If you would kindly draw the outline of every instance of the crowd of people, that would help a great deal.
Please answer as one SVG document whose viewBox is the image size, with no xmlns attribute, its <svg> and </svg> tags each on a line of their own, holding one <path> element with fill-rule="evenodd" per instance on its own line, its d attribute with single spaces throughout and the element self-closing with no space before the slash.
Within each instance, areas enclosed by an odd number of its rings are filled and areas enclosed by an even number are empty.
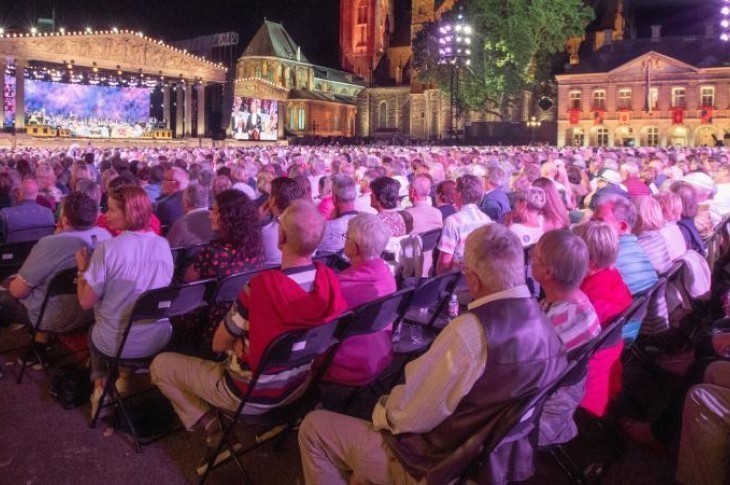
<svg viewBox="0 0 730 485">
<path fill-rule="evenodd" d="M 73 146 L 66 150 L 22 149 L 0 151 L 0 242 L 38 241 L 18 273 L 0 294 L 0 325 L 35 323 L 51 277 L 64 268 L 78 268 L 77 295 L 52 300 L 36 333 L 33 366 L 41 368 L 51 335 L 89 326 L 92 416 L 100 405 L 108 370 L 103 359 L 116 354 L 136 298 L 148 290 L 259 269 L 232 305 L 207 307 L 184 317 L 132 326 L 121 357 L 155 356 L 150 368 L 152 382 L 171 402 L 186 430 L 202 430 L 209 448 L 197 471 L 204 474 L 223 436 L 217 410 L 236 411 L 268 344 L 285 332 L 324 324 L 346 311 L 432 277 L 458 271 L 462 275 L 455 291 L 463 312 L 447 324 L 425 351 L 405 366 L 405 381 L 380 397 L 367 421 L 333 405 L 309 413 L 300 425 L 299 440 L 305 483 L 407 483 L 456 465 L 448 457 L 478 428 L 497 419 L 509 406 L 550 385 L 638 298 L 650 292 L 648 306 L 593 353 L 583 374 L 548 397 L 539 420 L 539 446 L 567 443 L 576 436 L 575 412 L 616 421 L 629 437 L 643 443 L 667 441 L 680 432 L 677 478 L 681 483 L 727 483 L 730 447 L 730 337 L 721 311 L 722 277 L 712 270 L 718 257 L 714 237 L 730 214 L 730 152 L 720 148 L 397 147 L 393 146 L 96 149 Z M 627 346 L 670 341 L 654 365 L 685 377 L 660 426 L 617 415 L 615 404 L 623 389 L 622 358 Z M 367 386 L 394 363 L 393 327 L 345 340 L 322 379 L 329 388 Z M 258 415 L 295 401 L 305 391 L 312 370 L 294 366 L 269 376 L 250 396 L 243 414 Z M 498 446 L 481 472 L 494 483 L 527 479 L 533 472 L 533 449 L 528 432 Z M 400 248 L 429 231 L 441 232 L 435 249 L 419 256 L 429 260 L 412 275 L 403 275 Z M 196 248 L 183 270 L 176 271 L 170 248 Z M 338 272 L 312 257 L 337 253 L 349 267 Z M 655 292 L 657 283 L 681 262 L 681 276 Z M 130 374 L 123 369 L 115 383 L 120 395 L 128 391 Z M 675 368 L 678 360 L 688 363 L 690 370 Z"/>
</svg>

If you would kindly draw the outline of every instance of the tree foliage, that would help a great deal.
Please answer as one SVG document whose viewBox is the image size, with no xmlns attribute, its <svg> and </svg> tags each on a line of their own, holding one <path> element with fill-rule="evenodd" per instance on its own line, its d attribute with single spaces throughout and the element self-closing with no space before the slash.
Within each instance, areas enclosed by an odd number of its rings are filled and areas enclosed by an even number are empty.
<svg viewBox="0 0 730 485">
<path fill-rule="evenodd" d="M 463 6 L 464 18 L 474 29 L 471 65 L 460 69 L 460 101 L 465 108 L 495 113 L 501 117 L 509 112 L 509 103 L 523 91 L 543 83 L 550 74 L 550 59 L 553 54 L 563 51 L 567 39 L 583 35 L 584 28 L 594 17 L 593 10 L 585 5 L 583 0 L 463 0 L 456 7 Z M 449 73 L 447 67 L 438 64 L 438 23 L 425 24 L 414 40 L 414 67 L 419 73 L 419 79 L 437 83 L 445 90 L 449 90 Z M 441 21 L 452 19 L 456 12 L 449 12 Z"/>
</svg>

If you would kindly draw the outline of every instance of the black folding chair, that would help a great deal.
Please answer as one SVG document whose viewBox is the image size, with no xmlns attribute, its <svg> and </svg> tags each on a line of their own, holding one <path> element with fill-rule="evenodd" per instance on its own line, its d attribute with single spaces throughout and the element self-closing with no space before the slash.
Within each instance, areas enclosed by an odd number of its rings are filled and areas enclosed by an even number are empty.
<svg viewBox="0 0 730 485">
<path fill-rule="evenodd" d="M 210 243 L 204 241 L 203 243 L 199 243 L 192 246 L 180 247 L 171 248 L 171 249 L 175 271 L 175 275 L 178 279 L 183 277 L 186 270 L 189 265 L 192 264 L 198 252 L 204 247 Z"/>
<path fill-rule="evenodd" d="M 216 458 L 225 447 L 229 452 L 246 481 L 251 481 L 239 457 L 255 449 L 277 437 L 280 433 L 267 433 L 265 438 L 259 438 L 256 443 L 245 449 L 236 452 L 231 442 L 234 427 L 238 421 L 247 426 L 265 426 L 269 428 L 285 425 L 285 433 L 294 427 L 297 421 L 316 404 L 311 392 L 316 392 L 317 381 L 327 369 L 321 368 L 314 374 L 310 370 L 316 358 L 325 355 L 334 348 L 340 322 L 339 318 L 328 323 L 308 329 L 290 331 L 279 336 L 268 345 L 248 385 L 245 393 L 228 426 L 224 426 L 222 439 L 215 453 L 211 454 L 204 474 L 198 483 L 203 485 L 214 465 Z M 309 382 L 305 383 L 306 389 L 303 395 L 292 403 L 259 415 L 244 415 L 243 410 L 257 387 L 261 378 L 268 375 L 280 374 L 282 369 L 295 369 L 308 374 Z M 227 414 L 219 410 L 223 414 Z"/>
<path fill-rule="evenodd" d="M 9 277 L 17 273 L 20 269 L 38 240 L 22 242 L 7 243 L 0 246 L 0 281 L 3 281 Z"/>
<path fill-rule="evenodd" d="M 442 229 L 435 229 L 419 234 L 422 241 L 422 249 L 424 253 L 429 251 L 433 251 L 436 247 L 441 237 Z"/>
<path fill-rule="evenodd" d="M 149 363 L 156 353 L 133 358 L 124 358 L 124 349 L 131 330 L 134 325 L 147 321 L 157 321 L 183 315 L 206 305 L 209 296 L 216 280 L 204 280 L 184 285 L 162 288 L 146 291 L 138 297 L 125 327 L 115 355 L 102 355 L 108 367 L 108 375 L 97 410 L 91 420 L 90 427 L 95 427 L 103 407 L 113 404 L 119 408 L 131 432 L 137 453 L 142 452 L 141 443 L 129 414 L 124 404 L 124 400 L 116 388 L 115 382 L 118 377 L 120 367 L 128 365 L 140 368 L 147 367 Z M 111 403 L 105 403 L 105 399 L 109 394 L 113 398 Z"/>
<path fill-rule="evenodd" d="M 337 273 L 341 272 L 349 267 L 350 267 L 350 262 L 343 258 L 340 252 L 336 252 L 334 253 L 328 253 L 318 254 L 312 258 L 312 262 L 320 262 L 324 264 L 330 268 Z"/>
<path fill-rule="evenodd" d="M 5 237 L 5 244 L 27 242 L 33 242 L 37 241 L 43 237 L 53 234 L 56 229 L 56 225 L 44 225 L 42 226 L 36 226 L 13 230 L 8 233 Z"/>
<path fill-rule="evenodd" d="M 461 273 L 457 271 L 452 271 L 429 279 L 417 286 L 411 299 L 407 310 L 401 322 L 400 327 L 396 331 L 401 332 L 404 324 L 411 326 L 417 325 L 422 327 L 422 333 L 427 333 L 424 337 L 425 346 L 429 345 L 436 335 L 449 321 L 448 316 L 444 317 L 444 311 L 447 307 L 450 299 L 461 277 Z"/>
<path fill-rule="evenodd" d="M 277 265 L 266 265 L 249 270 L 224 277 L 218 283 L 211 302 L 215 305 L 220 305 L 231 304 L 236 301 L 240 293 L 246 284 L 254 277 L 265 270 L 277 268 Z"/>
<path fill-rule="evenodd" d="M 48 364 L 43 354 L 38 351 L 38 347 L 35 341 L 35 337 L 39 330 L 43 321 L 46 316 L 46 309 L 51 298 L 67 295 L 75 296 L 77 292 L 76 284 L 77 278 L 77 268 L 73 267 L 57 272 L 50 280 L 46 293 L 42 302 L 37 320 L 33 322 L 30 328 L 30 343 L 23 354 L 21 362 L 20 370 L 16 379 L 17 384 L 21 383 L 25 371 L 28 366 L 28 362 L 32 354 L 35 354 L 37 361 L 41 363 L 46 370 Z M 58 335 L 78 333 L 80 329 L 76 329 L 68 332 L 52 332 L 53 334 Z M 78 305 L 78 301 L 74 299 L 74 304 Z"/>
</svg>

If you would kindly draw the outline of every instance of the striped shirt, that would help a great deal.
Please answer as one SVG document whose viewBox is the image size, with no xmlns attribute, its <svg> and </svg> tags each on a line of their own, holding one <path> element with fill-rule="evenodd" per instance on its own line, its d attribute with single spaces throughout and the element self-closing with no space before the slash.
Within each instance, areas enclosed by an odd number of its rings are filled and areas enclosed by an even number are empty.
<svg viewBox="0 0 730 485">
<path fill-rule="evenodd" d="M 568 352 L 578 349 L 592 340 L 600 334 L 601 328 L 599 320 L 594 308 L 586 295 L 580 292 L 581 300 L 578 304 L 565 301 L 557 301 L 549 303 L 543 302 L 543 308 L 554 326 L 557 334 Z"/>
<path fill-rule="evenodd" d="M 453 262 L 457 267 L 461 267 L 464 256 L 464 249 L 467 236 L 476 229 L 492 222 L 490 218 L 480 210 L 476 204 L 468 204 L 461 207 L 459 211 L 445 219 L 443 229 L 438 248 L 443 253 L 453 255 Z"/>
</svg>

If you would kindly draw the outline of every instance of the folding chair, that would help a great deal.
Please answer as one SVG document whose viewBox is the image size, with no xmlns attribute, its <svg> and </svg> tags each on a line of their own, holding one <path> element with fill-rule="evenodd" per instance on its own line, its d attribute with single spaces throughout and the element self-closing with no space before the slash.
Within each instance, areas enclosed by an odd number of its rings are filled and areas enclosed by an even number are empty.
<svg viewBox="0 0 730 485">
<path fill-rule="evenodd" d="M 418 325 L 428 333 L 426 347 L 433 340 L 440 329 L 448 323 L 449 319 L 442 316 L 445 309 L 461 277 L 461 273 L 457 271 L 451 271 L 427 280 L 416 287 L 406 312 L 397 331 L 401 331 L 404 323 L 411 326 Z M 420 349 L 409 349 L 411 351 Z"/>
<path fill-rule="evenodd" d="M 419 234 L 422 241 L 423 252 L 433 251 L 436 247 L 441 237 L 442 229 L 435 229 Z"/>
<path fill-rule="evenodd" d="M 228 276 L 221 279 L 218 283 L 213 296 L 211 303 L 217 305 L 231 304 L 236 301 L 240 293 L 246 284 L 255 276 L 265 270 L 277 268 L 279 266 L 273 265 L 268 265 L 259 267 L 246 271 Z"/>
<path fill-rule="evenodd" d="M 124 404 L 124 400 L 116 388 L 115 382 L 119 375 L 119 367 L 126 365 L 133 365 L 137 367 L 146 367 L 157 353 L 131 358 L 124 358 L 124 349 L 131 330 L 134 325 L 146 321 L 168 320 L 172 317 L 184 315 L 207 304 L 207 298 L 216 280 L 204 280 L 184 285 L 148 290 L 140 295 L 136 301 L 123 332 L 121 340 L 115 355 L 103 355 L 107 365 L 108 373 L 107 380 L 100 399 L 100 404 L 90 423 L 92 429 L 96 426 L 102 408 L 110 404 L 114 404 L 121 410 L 123 417 L 130 429 L 134 441 L 136 453 L 141 453 L 141 444 L 132 421 Z M 112 398 L 112 403 L 105 403 L 105 399 L 110 394 Z"/>
<path fill-rule="evenodd" d="M 13 230 L 6 235 L 5 240 L 5 244 L 25 242 L 35 242 L 44 237 L 53 234 L 56 229 L 56 225 L 45 225 L 41 226 L 36 226 Z"/>
<path fill-rule="evenodd" d="M 266 433 L 266 437 L 246 449 L 236 452 L 230 441 L 234 426 L 239 421 L 248 426 L 265 426 L 269 428 L 284 425 L 286 431 L 290 430 L 301 417 L 313 407 L 312 391 L 316 391 L 318 381 L 327 369 L 321 367 L 315 374 L 310 371 L 315 358 L 331 353 L 334 347 L 341 318 L 350 318 L 348 314 L 328 323 L 308 329 L 290 331 L 279 336 L 268 345 L 237 409 L 233 414 L 231 424 L 224 427 L 221 441 L 216 451 L 211 455 L 205 472 L 199 481 L 201 485 L 205 482 L 218 456 L 225 446 L 247 482 L 251 481 L 239 457 L 255 449 L 277 437 L 280 433 Z M 289 404 L 260 415 L 244 415 L 242 412 L 261 379 L 268 375 L 280 374 L 283 368 L 307 372 L 309 381 L 302 385 L 307 387 L 302 397 Z M 301 378 L 301 374 L 290 371 L 297 379 Z M 331 360 L 328 355 L 325 361 Z"/>
<path fill-rule="evenodd" d="M 38 240 L 33 241 L 11 243 L 7 243 L 0 246 L 0 281 L 3 281 L 14 274 L 18 272 Z"/>
<path fill-rule="evenodd" d="M 198 252 L 204 247 L 210 243 L 204 242 L 191 246 L 171 248 L 176 277 L 182 278 L 187 268 L 194 260 Z"/>
<path fill-rule="evenodd" d="M 28 364 L 31 354 L 35 354 L 37 361 L 43 364 L 43 369 L 47 368 L 47 363 L 35 344 L 35 338 L 45 317 L 46 309 L 51 298 L 66 295 L 71 295 L 75 296 L 77 292 L 76 284 L 77 278 L 77 268 L 73 267 L 58 272 L 51 278 L 45 295 L 40 308 L 39 316 L 30 329 L 30 343 L 23 354 L 20 369 L 15 383 L 20 384 Z M 76 329 L 69 332 L 52 332 L 58 335 L 76 333 L 80 330 Z"/>
<path fill-rule="evenodd" d="M 341 272 L 349 267 L 350 267 L 350 263 L 342 257 L 341 252 L 336 252 L 334 253 L 328 253 L 318 254 L 312 258 L 312 262 L 320 262 L 324 264 L 331 269 L 337 273 Z"/>
</svg>

